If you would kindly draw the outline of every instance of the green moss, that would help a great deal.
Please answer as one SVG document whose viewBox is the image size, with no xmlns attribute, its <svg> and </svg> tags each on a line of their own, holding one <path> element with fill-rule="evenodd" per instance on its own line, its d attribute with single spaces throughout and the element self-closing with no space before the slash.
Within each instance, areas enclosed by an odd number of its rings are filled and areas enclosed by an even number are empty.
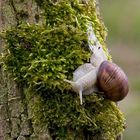
<svg viewBox="0 0 140 140">
<path fill-rule="evenodd" d="M 45 25 L 23 24 L 19 25 L 6 31 L 6 40 L 7 46 L 2 58 L 3 66 L 9 73 L 14 80 L 27 88 L 26 92 L 26 96 L 31 112 L 33 123 L 42 126 L 46 125 L 49 129 L 51 136 L 54 138 L 63 140 L 68 139 L 91 139 L 96 135 L 102 135 L 105 139 L 110 140 L 114 139 L 118 133 L 122 132 L 124 128 L 124 118 L 122 114 L 114 103 L 105 99 L 100 95 L 93 95 L 84 97 L 84 104 L 82 107 L 80 104 L 78 95 L 72 91 L 70 86 L 63 81 L 64 78 L 71 79 L 74 70 L 80 65 L 88 61 L 90 54 L 87 44 L 87 40 L 86 31 L 88 22 L 92 22 L 94 28 L 97 36 L 100 42 L 106 51 L 105 43 L 104 42 L 106 35 L 105 29 L 102 23 L 96 15 L 94 0 L 90 0 L 88 4 L 84 4 L 80 3 L 76 0 L 68 1 L 70 0 L 61 0 L 58 2 L 53 2 L 50 0 L 42 1 L 43 5 L 39 4 L 44 11 Z"/>
<path fill-rule="evenodd" d="M 21 25 L 14 29 L 8 30 L 6 33 L 8 48 L 6 51 L 5 60 L 5 68 L 10 71 L 12 76 L 14 77 L 16 81 L 26 83 L 28 86 L 35 87 L 36 91 L 40 89 L 57 88 L 62 89 L 66 86 L 63 81 L 63 79 L 68 77 L 71 78 L 72 76 L 72 72 L 76 69 L 78 65 L 80 65 L 88 60 L 89 54 L 88 50 L 84 44 L 85 40 L 85 36 L 83 32 L 79 30 L 72 26 L 68 26 L 62 25 L 58 27 L 51 29 L 46 29 L 45 27 L 38 25 Z"/>
<path fill-rule="evenodd" d="M 31 90 L 26 90 L 26 95 L 28 96 L 29 104 L 30 107 L 32 111 L 32 116 L 31 116 L 34 121 L 34 123 L 40 125 L 44 125 L 48 127 L 53 138 L 62 139 L 82 139 L 94 139 L 92 138 L 96 135 L 100 135 L 101 134 L 106 140 L 110 140 L 115 139 L 116 135 L 123 131 L 124 127 L 124 120 L 123 115 L 119 110 L 115 103 L 109 101 L 98 95 L 93 95 L 84 97 L 84 103 L 82 107 L 79 103 L 79 98 L 75 93 L 68 91 L 64 91 L 62 94 L 60 91 L 56 91 L 58 95 L 52 96 L 47 96 L 47 99 L 43 99 L 39 96 L 34 97 L 34 92 L 29 91 Z M 81 134 L 84 134 L 85 138 L 82 138 Z"/>
</svg>

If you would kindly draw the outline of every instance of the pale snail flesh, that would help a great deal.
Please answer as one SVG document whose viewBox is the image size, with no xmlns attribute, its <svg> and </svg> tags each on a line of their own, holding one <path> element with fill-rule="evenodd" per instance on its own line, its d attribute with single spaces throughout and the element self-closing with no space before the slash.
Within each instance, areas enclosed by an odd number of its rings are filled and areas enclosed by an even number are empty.
<svg viewBox="0 0 140 140">
<path fill-rule="evenodd" d="M 77 68 L 73 74 L 73 81 L 67 80 L 65 78 L 64 82 L 65 81 L 69 83 L 71 83 L 73 90 L 77 93 L 79 93 L 80 101 L 81 105 L 82 103 L 82 95 L 88 95 L 93 93 L 96 89 L 95 82 L 96 84 L 97 78 L 97 68 L 95 68 L 92 64 L 88 63 L 86 63 L 82 65 L 78 68 Z"/>
</svg>

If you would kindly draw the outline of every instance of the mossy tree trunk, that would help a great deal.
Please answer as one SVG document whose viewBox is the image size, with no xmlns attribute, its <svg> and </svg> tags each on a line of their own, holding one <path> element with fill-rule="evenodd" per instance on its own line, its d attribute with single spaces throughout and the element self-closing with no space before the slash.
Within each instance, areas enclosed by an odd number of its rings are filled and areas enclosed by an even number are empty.
<svg viewBox="0 0 140 140">
<path fill-rule="evenodd" d="M 109 140 L 114 139 L 109 137 L 105 137 L 104 130 L 102 134 L 102 128 L 98 129 L 95 124 L 96 128 L 94 133 L 90 134 L 90 131 L 81 127 L 77 129 L 81 131 L 74 130 L 71 124 L 65 126 L 66 121 L 65 123 L 57 121 L 54 124 L 50 122 L 45 125 L 38 125 L 42 119 L 45 123 L 44 119 L 40 113 L 46 112 L 45 111 L 43 106 L 50 107 L 44 105 L 44 99 L 43 101 L 44 93 L 42 98 L 42 91 L 39 91 L 41 94 L 33 94 L 34 90 L 30 91 L 29 85 L 24 83 L 25 81 L 15 80 L 16 77 L 12 76 L 2 65 L 0 68 L 0 140 L 49 140 L 59 138 L 57 139 L 80 140 L 88 139 L 99 140 L 105 140 L 103 139 Z M 46 24 L 44 18 L 43 14 L 44 10 L 42 7 L 43 0 L 40 1 L 36 0 L 36 2 L 33 0 L 0 0 L 0 33 L 6 30 L 10 27 L 14 28 L 15 33 L 19 25 L 27 23 L 30 24 L 34 23 L 40 25 L 40 26 Z M 8 41 L 1 38 L 0 41 L 0 51 L 3 52 Z M 108 107 L 114 108 L 117 113 L 118 109 L 118 107 L 108 101 L 101 101 Z M 75 105 L 72 109 L 78 108 L 80 114 L 85 113 L 85 110 L 79 106 Z M 122 118 L 116 114 L 115 118 L 118 117 L 117 121 L 121 123 L 122 126 Z M 26 44 L 20 42 L 22 46 L 29 47 L 33 44 Z M 86 5 L 89 1 L 83 0 L 81 4 Z M 117 136 L 120 130 L 121 133 L 121 129 L 112 134 Z M 59 124 L 59 123 L 64 125 L 60 126 L 54 126 L 55 128 L 54 130 L 53 125 Z M 88 122 L 86 122 L 86 127 L 88 127 L 90 121 L 90 117 Z M 101 98 L 100 99 L 92 98 L 100 103 Z M 78 100 L 78 96 L 74 95 L 70 98 L 74 97 Z M 67 136 L 61 136 L 66 131 Z M 104 41 L 102 38 L 101 41 L 104 45 Z M 58 1 L 54 1 L 56 6 Z M 32 82 L 30 86 L 34 87 Z M 56 113 L 54 112 L 50 109 L 51 113 Z M 16 37 L 13 33 L 11 36 Z M 56 100 L 60 100 L 59 96 Z M 51 119 L 57 119 L 55 115 L 55 117 Z M 78 122 L 75 126 L 79 126 Z M 47 91 L 45 88 L 45 92 L 53 91 Z M 74 119 L 80 119 L 81 115 L 80 117 Z M 101 23 L 100 26 L 104 26 Z M 57 89 L 56 92 L 60 92 Z M 62 99 L 68 99 L 66 97 Z M 103 107 L 99 105 L 101 109 Z M 100 122 L 100 116 L 98 118 Z M 57 133 L 53 132 L 57 130 Z M 60 132 L 60 135 L 56 134 Z M 28 35 L 29 31 L 25 36 Z M 107 122 L 111 120 L 106 120 Z M 99 122 L 96 124 L 101 124 Z M 120 137 L 116 139 L 121 139 Z M 45 102 L 49 102 L 45 100 Z M 69 116 L 68 114 L 65 115 Z M 28 27 L 23 28 L 24 29 Z M 80 13 L 80 8 L 79 11 Z M 103 28 L 105 27 L 100 27 Z M 78 65 L 82 62 L 79 63 Z M 90 101 L 89 104 L 90 106 Z"/>
<path fill-rule="evenodd" d="M 16 83 L 14 81 L 11 77 L 11 80 L 5 72 L 4 72 L 2 68 L 0 68 L 0 140 L 27 140 L 31 139 L 36 140 L 40 139 L 41 140 L 51 140 L 51 138 L 48 132 L 48 129 L 46 128 L 35 126 L 34 125 L 31 120 L 29 114 L 30 116 L 30 111 L 27 104 L 26 105 L 25 97 L 23 93 L 22 88 Z M 34 1 L 30 0 L 22 0 L 24 1 L 18 0 L 1 0 L 0 3 L 0 32 L 1 32 L 12 26 L 16 26 L 18 25 L 20 20 L 27 21 L 25 22 L 32 23 L 37 22 L 37 18 L 40 13 L 39 8 Z M 0 51 L 2 52 L 5 46 L 5 42 L 1 37 L 0 39 Z"/>
</svg>

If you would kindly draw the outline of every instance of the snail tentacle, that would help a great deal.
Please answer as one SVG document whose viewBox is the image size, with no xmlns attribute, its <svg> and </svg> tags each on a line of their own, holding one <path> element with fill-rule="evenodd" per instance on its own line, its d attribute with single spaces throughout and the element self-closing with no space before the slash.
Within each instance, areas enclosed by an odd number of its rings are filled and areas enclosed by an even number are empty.
<svg viewBox="0 0 140 140">
<path fill-rule="evenodd" d="M 82 90 L 80 90 L 79 92 L 80 102 L 81 106 L 82 105 L 82 101 L 83 103 L 82 98 Z"/>
</svg>

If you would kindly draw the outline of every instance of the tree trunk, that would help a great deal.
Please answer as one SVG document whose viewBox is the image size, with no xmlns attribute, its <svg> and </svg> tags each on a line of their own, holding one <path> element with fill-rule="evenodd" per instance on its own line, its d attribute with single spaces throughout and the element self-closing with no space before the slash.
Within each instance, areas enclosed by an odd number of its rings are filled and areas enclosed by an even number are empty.
<svg viewBox="0 0 140 140">
<path fill-rule="evenodd" d="M 0 70 L 0 140 L 16 140 L 14 139 L 21 140 L 27 140 L 31 139 L 36 140 L 40 139 L 41 140 L 51 140 L 49 133 L 47 128 L 38 127 L 33 125 L 29 115 L 30 111 L 27 104 L 26 105 L 25 97 L 22 90 L 22 87 L 19 87 L 13 80 L 8 77 L 5 72 L 4 73 L 2 67 Z M 39 8 L 34 1 L 30 0 L 24 0 L 23 2 L 19 0 L 1 0 L 0 3 L 0 31 L 3 31 L 8 28 L 17 25 L 21 17 L 21 20 L 25 20 L 29 23 L 37 22 L 35 16 L 39 14 L 40 14 Z M 3 50 L 5 45 L 4 40 L 3 41 L 1 37 L 0 42 L 0 51 L 2 51 Z M 26 16 L 27 13 L 27 18 Z"/>
<path fill-rule="evenodd" d="M 7 70 L 6 72 L 2 66 L 0 69 L 0 140 L 48 140 L 55 139 L 50 132 L 55 130 L 48 128 L 48 126 L 42 125 L 37 125 L 33 115 L 34 113 L 34 109 L 30 106 L 39 103 L 37 102 L 42 100 L 42 96 L 36 94 L 28 98 L 29 94 L 25 94 L 28 92 L 28 88 L 26 86 L 22 86 L 22 84 L 17 82 L 15 82 L 14 78 L 9 77 L 9 74 Z M 22 20 L 22 22 L 31 23 L 44 24 L 44 18 L 41 13 L 44 12 L 40 7 L 39 4 L 32 0 L 1 0 L 0 3 L 0 32 L 2 32 L 6 30 L 10 27 L 15 27 L 16 29 L 17 25 L 19 25 Z M 86 136 L 86 133 L 81 132 L 80 134 L 77 134 L 77 137 L 74 137 L 74 131 L 71 131 L 71 128 L 68 128 L 69 132 L 68 131 L 69 135 L 71 132 L 71 138 L 64 138 L 70 140 L 74 139 L 79 140 L 89 139 L 100 140 L 108 139 L 104 137 L 102 133 L 98 134 L 96 132 L 94 136 Z M 5 40 L 1 38 L 0 41 L 0 51 L 2 52 L 5 48 L 6 44 Z M 37 113 L 35 115 L 39 115 L 41 114 Z M 117 140 L 119 140 L 122 138 L 117 138 Z M 43 0 L 39 2 L 43 2 Z"/>
</svg>

